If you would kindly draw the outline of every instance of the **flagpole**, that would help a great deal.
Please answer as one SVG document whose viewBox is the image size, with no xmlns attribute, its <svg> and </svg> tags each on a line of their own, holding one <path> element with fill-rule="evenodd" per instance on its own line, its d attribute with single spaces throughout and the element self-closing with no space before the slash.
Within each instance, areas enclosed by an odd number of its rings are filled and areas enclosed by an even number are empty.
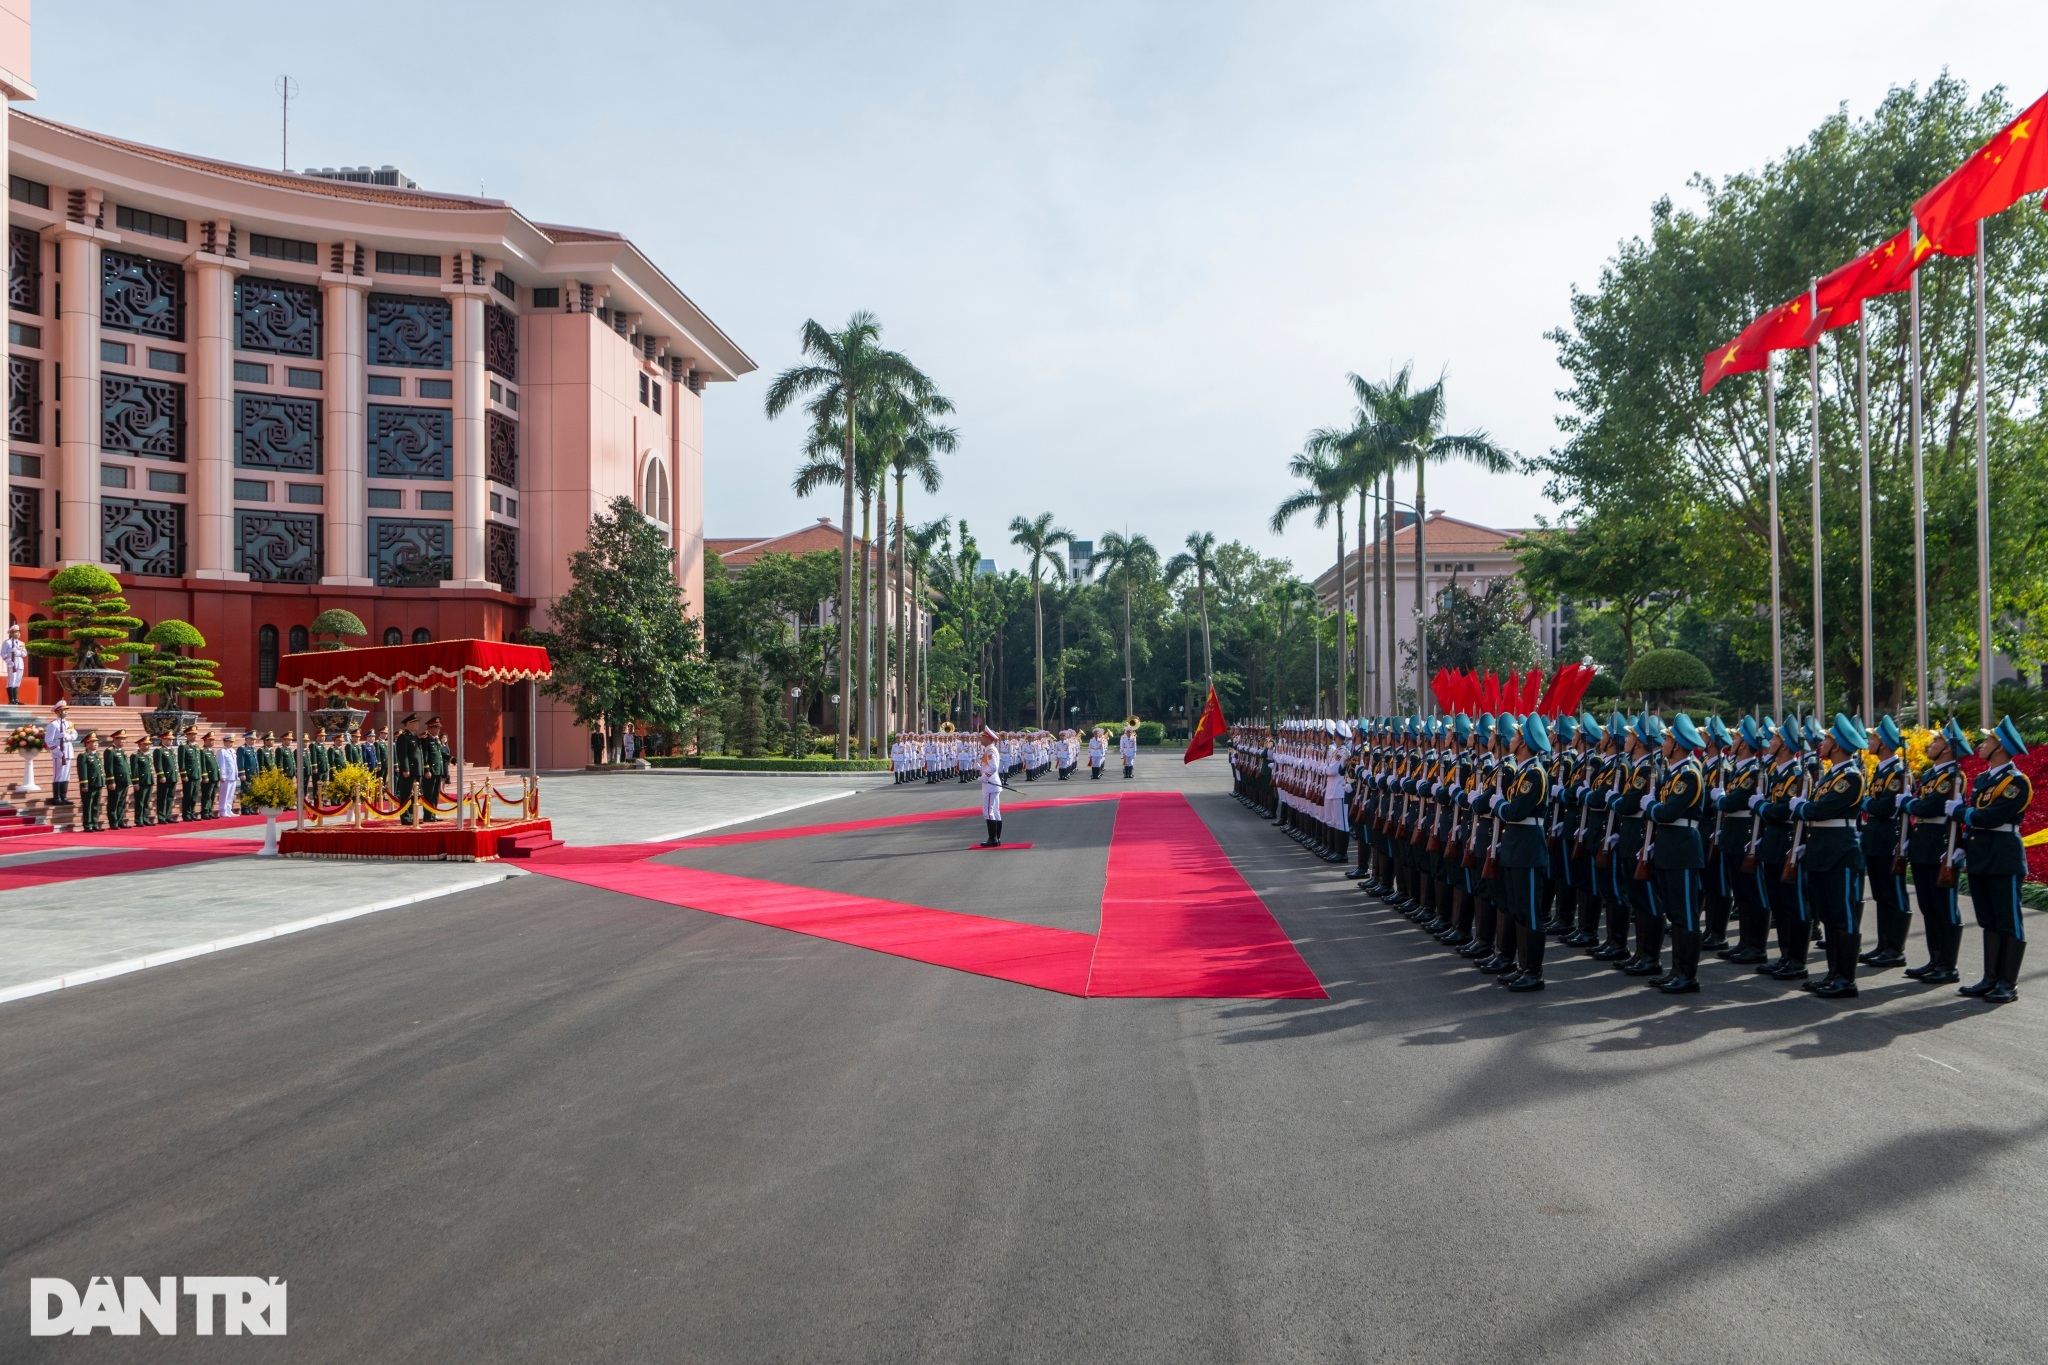
<svg viewBox="0 0 2048 1365">
<path fill-rule="evenodd" d="M 1809 351 L 1810 366 L 1812 577 L 1814 715 L 1818 719 L 1825 711 L 1822 536 L 1821 443 L 1818 354 L 1822 336 L 1818 307 L 1816 279 L 1810 287 L 1810 313 L 1815 332 Z"/>
<path fill-rule="evenodd" d="M 1978 388 L 1976 399 L 1976 465 L 1980 726 L 1988 730 L 1992 723 L 1993 648 L 1991 638 L 1990 541 L 1988 482 L 1987 380 L 1986 369 L 1986 239 L 1983 218 L 1976 223 L 1975 335 Z"/>
<path fill-rule="evenodd" d="M 1910 341 L 1911 351 L 1909 374 L 1909 425 L 1913 486 L 1914 534 L 1916 707 L 1918 726 L 1924 729 L 1929 721 L 1924 464 L 1922 446 L 1922 393 L 1920 323 L 1920 297 L 1917 268 L 1912 270 L 1909 288 Z M 1908 264 L 1917 252 L 1919 229 L 1916 216 L 1908 216 Z"/>
<path fill-rule="evenodd" d="M 1862 703 L 1861 716 L 1867 724 L 1874 721 L 1874 659 L 1871 464 L 1867 411 L 1868 395 L 1868 353 L 1866 320 L 1859 316 L 1857 327 L 1858 349 L 1858 432 L 1861 469 L 1861 543 Z"/>
<path fill-rule="evenodd" d="M 1777 462 L 1777 431 L 1775 419 L 1774 360 L 1767 352 L 1764 370 L 1764 381 L 1767 417 L 1767 455 L 1769 502 L 1773 699 L 1773 714 L 1783 716 L 1782 688 L 1783 670 L 1782 660 L 1781 559 Z"/>
</svg>

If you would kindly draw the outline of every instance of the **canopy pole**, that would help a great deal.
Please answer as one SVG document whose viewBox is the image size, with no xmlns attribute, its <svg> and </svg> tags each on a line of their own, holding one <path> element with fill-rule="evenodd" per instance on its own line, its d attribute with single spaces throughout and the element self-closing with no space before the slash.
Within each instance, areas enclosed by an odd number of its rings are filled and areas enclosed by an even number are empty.
<svg viewBox="0 0 2048 1365">
<path fill-rule="evenodd" d="M 385 733 L 391 737 L 385 744 L 384 784 L 387 794 L 395 789 L 394 777 L 395 753 L 395 691 L 387 686 L 384 693 L 386 716 Z"/>
<path fill-rule="evenodd" d="M 533 680 L 527 680 L 528 692 L 528 726 L 527 743 L 529 751 L 529 774 L 536 788 L 538 778 L 537 683 Z"/>
<path fill-rule="evenodd" d="M 455 686 L 456 704 L 456 744 L 458 803 L 456 824 L 458 832 L 465 828 L 466 778 L 466 742 L 463 680 L 459 672 Z"/>
<path fill-rule="evenodd" d="M 304 688 L 294 692 L 294 764 L 297 799 L 295 803 L 295 830 L 302 830 L 304 826 L 305 780 L 306 764 L 304 750 Z"/>
</svg>

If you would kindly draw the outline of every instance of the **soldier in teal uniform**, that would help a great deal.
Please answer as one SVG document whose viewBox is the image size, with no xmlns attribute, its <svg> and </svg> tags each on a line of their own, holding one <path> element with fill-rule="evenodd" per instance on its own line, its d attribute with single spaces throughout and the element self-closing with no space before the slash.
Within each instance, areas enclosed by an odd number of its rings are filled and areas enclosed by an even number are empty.
<svg viewBox="0 0 2048 1365">
<path fill-rule="evenodd" d="M 2017 980 L 2026 947 L 2019 887 L 2026 873 L 2026 855 L 2018 827 L 2033 798 L 2030 779 L 2015 764 L 2028 750 L 2010 716 L 2000 721 L 1978 747 L 1977 756 L 1990 765 L 1973 780 L 1968 796 L 1952 802 L 1951 814 L 1962 822 L 1969 887 L 1976 919 L 1983 935 L 1985 971 L 1979 983 L 1961 988 L 1961 993 L 1997 1005 L 2017 1000 Z"/>
<path fill-rule="evenodd" d="M 1500 914 L 1513 922 L 1516 945 L 1516 970 L 1495 977 L 1508 990 L 1519 993 L 1543 990 L 1544 934 L 1541 925 L 1544 883 L 1550 859 L 1542 819 L 1549 805 L 1549 778 L 1545 763 L 1553 747 L 1543 718 L 1532 714 L 1518 719 L 1502 714 L 1496 725 L 1513 738 L 1511 750 L 1497 771 L 1497 793 L 1488 804 L 1499 823 L 1498 855 Z"/>
<path fill-rule="evenodd" d="M 102 830 L 101 805 L 106 786 L 104 760 L 96 732 L 87 732 L 83 738 L 77 764 L 77 778 L 80 785 L 83 829 L 88 832 Z"/>
<path fill-rule="evenodd" d="M 107 747 L 102 754 L 103 770 L 106 783 L 106 827 L 115 830 L 127 828 L 129 824 L 127 805 L 130 787 L 129 756 L 125 750 L 125 731 L 117 730 L 109 734 Z"/>
<path fill-rule="evenodd" d="M 1698 992 L 1697 968 L 1703 945 L 1702 871 L 1706 860 L 1698 826 L 1707 808 L 1707 784 L 1699 758 L 1706 742 L 1688 715 L 1680 711 L 1663 733 L 1661 749 L 1663 764 L 1654 793 L 1643 798 L 1642 809 L 1650 828 L 1651 897 L 1655 913 L 1669 930 L 1672 947 L 1671 971 L 1652 977 L 1649 983 L 1668 995 Z"/>
<path fill-rule="evenodd" d="M 1893 717 L 1886 715 L 1868 732 L 1872 752 L 1880 759 L 1870 779 L 1863 804 L 1860 840 L 1868 884 L 1876 913 L 1876 946 L 1859 958 L 1860 965 L 1877 970 L 1906 965 L 1904 949 L 1911 922 L 1904 872 L 1893 870 L 1901 850 L 1902 802 L 1906 790 L 1907 774 L 1903 755 L 1904 739 Z"/>
<path fill-rule="evenodd" d="M 1819 982 L 1808 981 L 1803 988 L 1823 998 L 1844 999 L 1858 996 L 1856 977 L 1860 944 L 1865 865 L 1858 835 L 1858 821 L 1867 785 L 1860 755 L 1868 746 L 1867 735 L 1856 721 L 1838 712 L 1816 747 L 1823 767 L 1810 796 L 1793 802 L 1792 816 L 1804 825 L 1804 843 L 1799 856 L 1806 902 L 1811 919 L 1823 927 L 1827 972 Z"/>
<path fill-rule="evenodd" d="M 1928 767 L 1914 777 L 1911 797 L 1903 804 L 1907 823 L 1906 850 L 1915 896 L 1920 912 L 1930 960 L 1921 967 L 1907 969 L 1904 975 L 1930 985 L 1953 984 L 1960 980 L 1957 964 L 1963 932 L 1957 886 L 1942 884 L 1942 861 L 1949 855 L 1952 830 L 1957 832 L 1957 822 L 1949 812 L 1950 803 L 1965 793 L 1965 778 L 1959 764 L 1960 755 L 1969 751 L 1968 736 L 1953 718 L 1927 744 Z"/>
</svg>

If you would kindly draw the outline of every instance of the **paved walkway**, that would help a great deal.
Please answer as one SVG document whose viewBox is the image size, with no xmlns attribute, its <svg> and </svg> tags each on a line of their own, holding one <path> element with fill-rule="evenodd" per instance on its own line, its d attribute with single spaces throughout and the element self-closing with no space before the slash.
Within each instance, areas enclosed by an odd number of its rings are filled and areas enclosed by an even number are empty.
<svg viewBox="0 0 2048 1365">
<path fill-rule="evenodd" d="M 491 884 L 521 873 L 515 863 L 346 862 L 254 858 L 262 822 L 238 819 L 187 832 L 177 826 L 116 834 L 34 836 L 0 842 L 0 1002 Z M 863 788 L 889 784 L 865 774 L 781 777 L 665 772 L 544 776 L 543 810 L 570 844 L 617 844 L 676 838 L 750 819 L 848 798 Z"/>
</svg>

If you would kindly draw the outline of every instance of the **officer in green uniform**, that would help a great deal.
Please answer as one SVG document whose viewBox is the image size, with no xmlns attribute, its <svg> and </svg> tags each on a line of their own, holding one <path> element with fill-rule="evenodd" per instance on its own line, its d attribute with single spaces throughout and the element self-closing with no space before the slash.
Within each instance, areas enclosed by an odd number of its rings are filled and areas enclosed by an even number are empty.
<svg viewBox="0 0 2048 1365">
<path fill-rule="evenodd" d="M 365 766 L 364 756 L 365 750 L 360 731 L 349 729 L 342 733 L 342 765 Z"/>
<path fill-rule="evenodd" d="M 155 793 L 156 781 L 155 750 L 146 731 L 138 738 L 137 747 L 130 760 L 131 783 L 134 794 L 134 824 L 138 827 L 149 827 L 158 823 Z"/>
<path fill-rule="evenodd" d="M 2010 716 L 2002 719 L 1979 745 L 1977 756 L 1990 765 L 1974 779 L 1968 797 L 1960 799 L 1951 813 L 1961 821 L 1965 837 L 1966 865 L 1974 911 L 1984 939 L 1985 978 L 1960 992 L 1997 1005 L 2017 1000 L 2016 982 L 2026 947 L 2019 887 L 2026 873 L 2025 851 L 2018 827 L 2032 800 L 2031 780 L 2015 764 L 2028 750 Z"/>
<path fill-rule="evenodd" d="M 106 784 L 106 828 L 117 830 L 126 828 L 130 825 L 127 804 L 130 786 L 130 758 L 125 749 L 125 731 L 115 730 L 108 738 L 108 746 L 102 753 L 103 770 Z"/>
<path fill-rule="evenodd" d="M 415 813 L 410 803 L 419 793 L 425 769 L 424 752 L 425 738 L 421 733 L 418 714 L 412 713 L 404 718 L 396 744 L 394 780 L 394 796 L 402 807 L 401 824 L 414 824 Z"/>
<path fill-rule="evenodd" d="M 77 774 L 81 792 L 82 826 L 85 831 L 91 832 L 103 829 L 101 817 L 101 803 L 106 788 L 104 759 L 96 732 L 89 732 L 84 736 L 78 757 Z"/>
<path fill-rule="evenodd" d="M 194 822 L 200 818 L 200 799 L 203 781 L 202 764 L 203 756 L 196 727 L 187 727 L 173 753 L 179 781 L 179 819 L 183 822 Z"/>
<path fill-rule="evenodd" d="M 430 717 L 426 725 L 423 775 L 421 781 L 422 793 L 429 806 L 425 816 L 427 821 L 436 821 L 440 818 L 433 812 L 433 807 L 441 802 L 443 790 L 449 778 L 449 749 L 442 731 L 440 717 Z"/>
<path fill-rule="evenodd" d="M 156 737 L 156 745 L 151 754 L 155 784 L 154 790 L 156 823 L 163 824 L 178 822 L 176 806 L 180 783 L 179 764 L 172 737 L 166 734 Z"/>
</svg>

